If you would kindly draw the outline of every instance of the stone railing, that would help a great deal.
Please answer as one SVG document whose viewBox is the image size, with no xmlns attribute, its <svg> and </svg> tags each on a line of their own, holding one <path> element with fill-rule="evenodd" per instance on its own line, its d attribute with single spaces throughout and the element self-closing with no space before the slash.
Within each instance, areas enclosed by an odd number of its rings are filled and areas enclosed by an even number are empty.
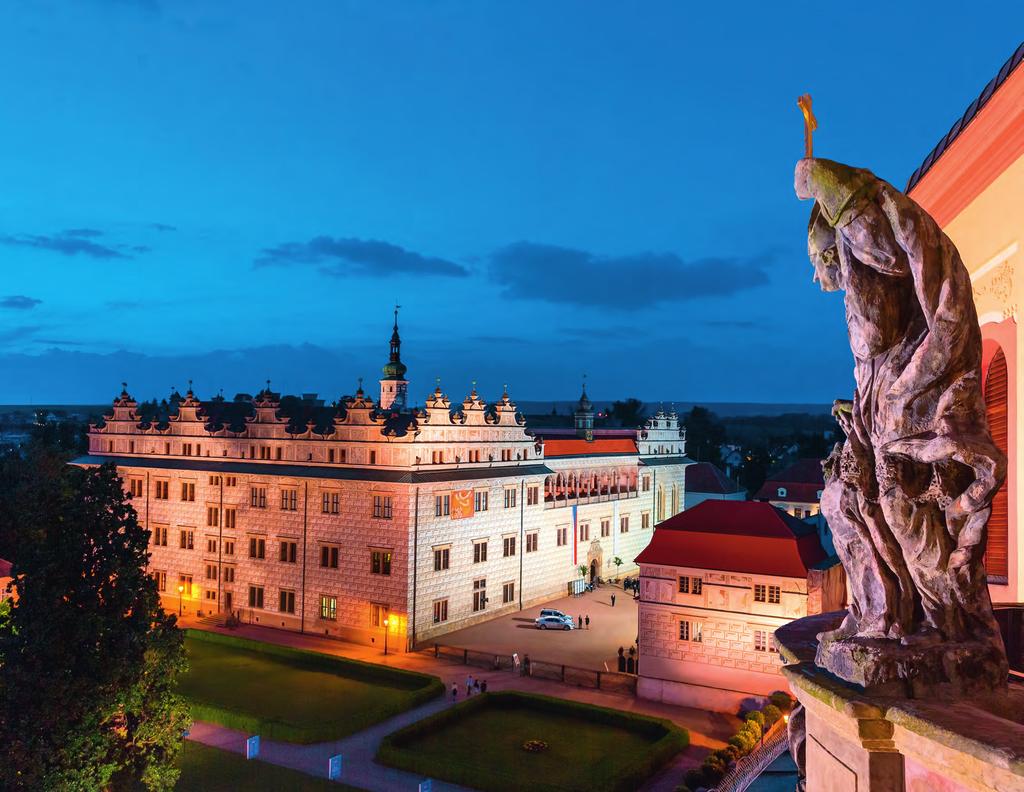
<svg viewBox="0 0 1024 792">
<path fill-rule="evenodd" d="M 785 721 L 781 718 L 767 731 L 762 742 L 748 754 L 740 759 L 736 763 L 723 777 L 712 792 L 743 792 L 776 760 L 789 749 Z"/>
</svg>

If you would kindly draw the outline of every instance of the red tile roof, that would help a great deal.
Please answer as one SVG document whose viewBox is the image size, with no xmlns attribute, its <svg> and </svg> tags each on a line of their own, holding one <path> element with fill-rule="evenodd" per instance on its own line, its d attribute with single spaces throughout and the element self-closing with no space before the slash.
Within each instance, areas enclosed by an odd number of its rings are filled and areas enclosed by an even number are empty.
<svg viewBox="0 0 1024 792">
<path fill-rule="evenodd" d="M 580 438 L 567 439 L 563 438 L 547 440 L 544 445 L 544 454 L 546 458 L 565 456 L 600 455 L 634 455 L 638 453 L 635 440 L 623 438 L 596 438 L 590 441 Z"/>
<path fill-rule="evenodd" d="M 685 493 L 696 493 L 733 494 L 743 490 L 738 484 L 727 477 L 719 468 L 708 462 L 701 462 L 686 466 L 685 473 Z"/>
<path fill-rule="evenodd" d="M 637 563 L 676 566 L 731 572 L 805 578 L 809 569 L 821 563 L 827 556 L 813 527 L 794 518 L 767 503 L 750 501 L 707 500 L 664 521 L 656 527 L 652 540 L 636 559 Z"/>
<path fill-rule="evenodd" d="M 7 561 L 1 558 L 0 559 L 0 578 L 9 577 L 11 576 L 12 562 Z"/>
<path fill-rule="evenodd" d="M 784 469 L 769 476 L 754 497 L 755 500 L 782 500 L 807 503 L 816 503 L 820 500 L 818 493 L 825 485 L 820 459 L 801 459 Z M 786 495 L 780 497 L 777 490 L 781 487 L 786 488 Z"/>
</svg>

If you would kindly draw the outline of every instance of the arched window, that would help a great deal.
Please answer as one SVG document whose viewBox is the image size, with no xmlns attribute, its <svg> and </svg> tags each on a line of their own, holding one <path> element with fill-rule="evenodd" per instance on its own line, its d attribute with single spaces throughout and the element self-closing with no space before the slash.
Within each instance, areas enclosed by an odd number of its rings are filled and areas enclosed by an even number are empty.
<svg viewBox="0 0 1024 792">
<path fill-rule="evenodd" d="M 1006 454 L 1008 447 L 1008 374 L 1004 352 L 999 348 L 989 365 L 984 391 L 989 428 L 996 445 Z M 1008 576 L 1008 498 L 1007 485 L 1005 481 L 993 500 L 991 513 L 988 525 L 988 535 L 984 560 L 988 579 L 1005 583 Z"/>
</svg>

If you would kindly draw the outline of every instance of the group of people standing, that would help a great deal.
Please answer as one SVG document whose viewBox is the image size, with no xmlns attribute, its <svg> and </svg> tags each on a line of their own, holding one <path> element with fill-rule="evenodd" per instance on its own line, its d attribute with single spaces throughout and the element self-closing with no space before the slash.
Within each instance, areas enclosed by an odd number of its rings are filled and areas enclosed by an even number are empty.
<svg viewBox="0 0 1024 792">
<path fill-rule="evenodd" d="M 471 675 L 467 675 L 465 682 L 466 692 L 466 698 L 470 697 L 474 693 L 487 693 L 487 680 L 476 679 Z M 457 700 L 458 692 L 458 683 L 453 681 L 451 691 L 452 701 Z"/>
</svg>

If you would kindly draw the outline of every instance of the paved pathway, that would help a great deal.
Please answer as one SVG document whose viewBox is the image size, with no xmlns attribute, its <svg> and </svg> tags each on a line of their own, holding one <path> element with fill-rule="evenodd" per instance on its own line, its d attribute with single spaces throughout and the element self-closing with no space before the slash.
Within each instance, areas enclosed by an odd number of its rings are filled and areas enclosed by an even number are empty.
<svg viewBox="0 0 1024 792">
<path fill-rule="evenodd" d="M 684 770 L 699 764 L 710 750 L 724 746 L 739 724 L 739 720 L 727 715 L 640 699 L 634 696 L 586 688 L 576 688 L 553 681 L 520 676 L 509 671 L 487 671 L 436 658 L 426 653 L 391 653 L 385 657 L 380 649 L 324 637 L 250 625 L 228 630 L 186 618 L 180 621 L 182 627 L 194 627 L 260 641 L 318 651 L 323 653 L 417 671 L 439 677 L 445 683 L 446 693 L 444 697 L 402 714 L 342 740 L 305 746 L 264 740 L 260 759 L 326 778 L 327 757 L 342 752 L 347 765 L 341 780 L 369 790 L 414 789 L 420 780 L 409 773 L 376 765 L 373 761 L 381 737 L 450 705 L 452 684 L 458 684 L 460 701 L 465 698 L 465 680 L 467 675 L 487 681 L 488 691 L 520 690 L 668 719 L 687 729 L 690 735 L 690 746 L 644 788 L 653 792 L 668 792 L 681 783 Z M 244 754 L 245 734 L 211 724 L 196 723 L 190 739 Z M 434 789 L 455 790 L 456 786 L 434 783 Z"/>
</svg>

